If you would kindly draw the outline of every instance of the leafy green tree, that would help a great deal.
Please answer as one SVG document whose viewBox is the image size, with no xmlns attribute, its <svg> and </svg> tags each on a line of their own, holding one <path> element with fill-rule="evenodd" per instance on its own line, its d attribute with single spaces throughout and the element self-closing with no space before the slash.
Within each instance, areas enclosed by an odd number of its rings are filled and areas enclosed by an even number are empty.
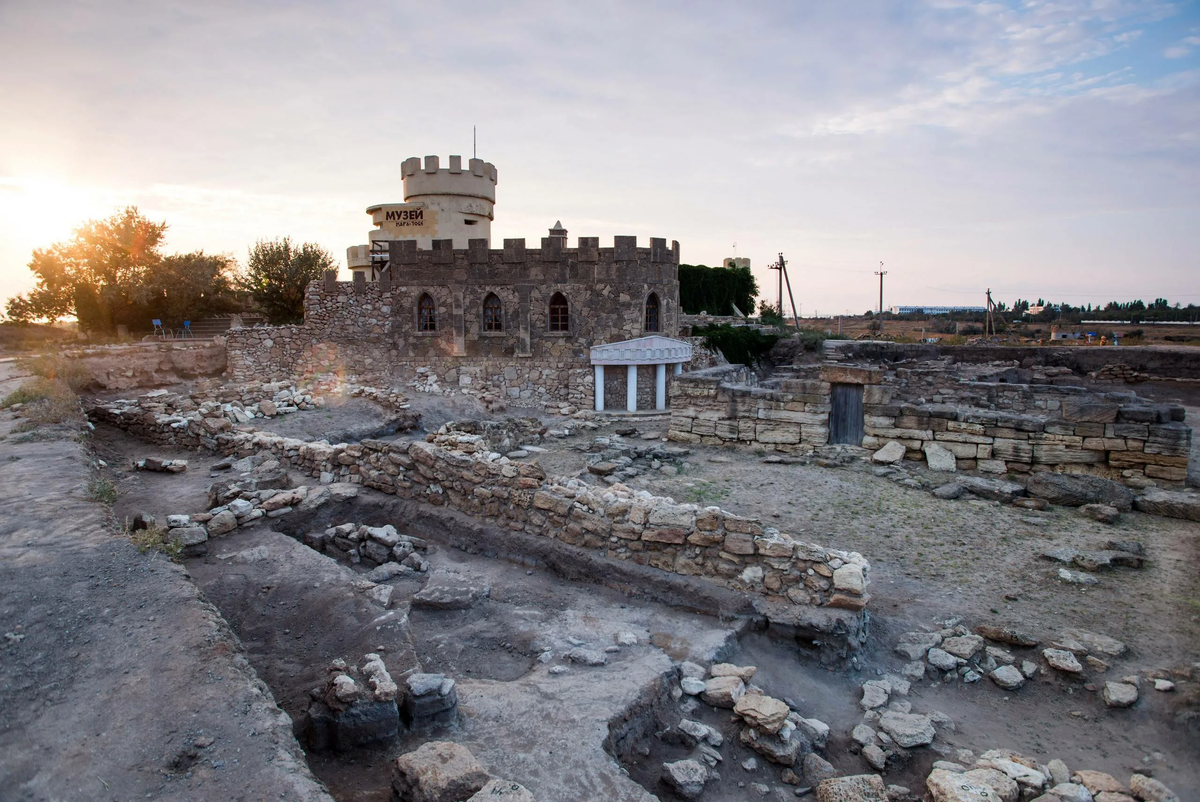
<svg viewBox="0 0 1200 802">
<path fill-rule="evenodd" d="M 680 287 L 680 305 L 685 314 L 698 314 L 702 311 L 712 315 L 727 316 L 732 315 L 734 304 L 745 314 L 753 314 L 754 300 L 758 293 L 757 283 L 748 267 L 710 267 L 703 265 L 681 265 L 678 271 Z"/>
<path fill-rule="evenodd" d="M 315 243 L 304 243 L 298 246 L 287 237 L 273 241 L 260 240 L 250 251 L 246 272 L 241 281 L 241 285 L 273 324 L 299 323 L 303 321 L 305 291 L 308 283 L 321 278 L 325 270 L 337 268 L 333 256 Z"/>
<path fill-rule="evenodd" d="M 231 256 L 207 254 L 202 251 L 166 256 L 147 275 L 143 290 L 147 309 L 154 313 L 149 317 L 162 319 L 168 326 L 179 328 L 185 320 L 198 320 L 210 316 L 238 310 L 244 306 L 236 290 L 236 263 Z"/>
<path fill-rule="evenodd" d="M 6 307 L 6 316 L 13 321 L 28 321 L 43 318 L 52 321 L 74 314 L 83 330 L 109 332 L 118 323 L 130 323 L 135 309 L 144 298 L 143 286 L 146 273 L 162 260 L 160 249 L 167 226 L 165 222 L 154 222 L 141 215 L 135 207 L 128 207 L 105 219 L 89 221 L 76 229 L 71 240 L 34 251 L 29 267 L 37 276 L 37 285 L 28 295 L 10 299 Z"/>
</svg>

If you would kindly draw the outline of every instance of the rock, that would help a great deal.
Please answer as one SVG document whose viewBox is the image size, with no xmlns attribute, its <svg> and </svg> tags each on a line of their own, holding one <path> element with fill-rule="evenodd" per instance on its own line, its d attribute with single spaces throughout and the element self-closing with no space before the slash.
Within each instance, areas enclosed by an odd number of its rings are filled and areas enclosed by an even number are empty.
<svg viewBox="0 0 1200 802">
<path fill-rule="evenodd" d="M 1106 682 L 1101 695 L 1106 705 L 1111 708 L 1122 708 L 1132 706 L 1138 700 L 1138 690 L 1135 685 L 1123 682 Z"/>
<path fill-rule="evenodd" d="M 734 713 L 761 732 L 772 734 L 778 733 L 787 719 L 790 711 L 787 705 L 781 701 L 772 697 L 758 694 L 746 694 L 737 699 L 733 708 Z"/>
<path fill-rule="evenodd" d="M 913 798 L 911 790 L 905 786 L 889 784 L 886 789 L 889 802 L 905 802 Z"/>
<path fill-rule="evenodd" d="M 926 780 L 926 787 L 933 802 L 995 802 L 995 791 L 989 784 L 965 779 L 965 773 L 950 771 L 935 767 Z"/>
<path fill-rule="evenodd" d="M 595 649 L 581 648 L 577 648 L 568 652 L 565 656 L 571 662 L 594 667 L 603 666 L 607 664 L 607 657 L 605 653 Z"/>
<path fill-rule="evenodd" d="M 607 476 L 615 472 L 619 466 L 612 462 L 605 461 L 589 464 L 587 467 L 588 472 L 598 476 Z"/>
<path fill-rule="evenodd" d="M 901 674 L 910 680 L 917 681 L 924 678 L 926 670 L 924 661 L 920 660 L 915 660 L 905 665 L 901 670 Z"/>
<path fill-rule="evenodd" d="M 679 668 L 681 677 L 688 677 L 703 680 L 707 672 L 703 667 L 693 662 L 687 661 L 680 663 Z"/>
<path fill-rule="evenodd" d="M 1085 504 L 1078 509 L 1082 516 L 1107 524 L 1112 524 L 1117 522 L 1120 516 L 1120 512 L 1116 507 L 1105 504 Z"/>
<path fill-rule="evenodd" d="M 924 657 L 930 648 L 937 646 L 941 643 L 942 639 L 941 635 L 937 633 L 909 632 L 902 634 L 894 651 L 910 660 L 917 660 Z"/>
<path fill-rule="evenodd" d="M 1133 555 L 1143 557 L 1146 555 L 1144 544 L 1138 541 L 1110 541 L 1105 542 L 1103 549 L 1111 551 L 1121 551 Z"/>
<path fill-rule="evenodd" d="M 705 689 L 705 681 L 689 677 L 683 677 L 680 682 L 681 689 L 686 695 L 695 696 L 701 694 Z"/>
<path fill-rule="evenodd" d="M 875 742 L 877 737 L 876 730 L 865 724 L 859 724 L 854 727 L 851 734 L 852 739 L 861 746 L 864 747 Z"/>
<path fill-rule="evenodd" d="M 205 527 L 197 524 L 198 525 L 187 525 L 169 529 L 167 533 L 167 538 L 168 542 L 179 542 L 184 548 L 196 546 L 208 540 L 208 533 Z"/>
<path fill-rule="evenodd" d="M 866 582 L 862 566 L 854 563 L 850 563 L 837 568 L 833 573 L 833 585 L 836 590 L 860 595 L 864 593 Z"/>
<path fill-rule="evenodd" d="M 872 455 L 872 460 L 879 464 L 896 464 L 903 460 L 905 453 L 905 447 L 901 444 L 895 441 L 890 441 Z"/>
<path fill-rule="evenodd" d="M 1125 654 L 1127 650 L 1126 644 L 1112 637 L 1093 632 L 1075 629 L 1064 629 L 1061 634 L 1061 639 L 1065 641 L 1076 641 L 1084 646 L 1088 651 L 1102 654 L 1109 657 L 1119 657 Z"/>
<path fill-rule="evenodd" d="M 1096 585 L 1100 583 L 1100 580 L 1087 574 L 1062 568 L 1059 568 L 1057 574 L 1059 579 L 1070 584 L 1083 585 Z"/>
<path fill-rule="evenodd" d="M 925 445 L 924 449 L 927 465 L 930 470 L 941 472 L 956 472 L 956 459 L 954 453 L 933 441 Z"/>
<path fill-rule="evenodd" d="M 972 476 L 962 476 L 954 480 L 963 486 L 965 490 L 980 498 L 1008 503 L 1015 501 L 1019 497 L 1024 496 L 1027 490 L 1021 485 L 1016 483 L 995 478 Z"/>
<path fill-rule="evenodd" d="M 490 585 L 482 581 L 473 581 L 452 575 L 435 574 L 423 589 L 412 597 L 412 606 L 418 608 L 445 610 L 462 610 L 471 608 L 480 600 L 490 595 Z"/>
<path fill-rule="evenodd" d="M 860 705 L 864 710 L 868 710 L 881 707 L 887 703 L 890 695 L 890 687 L 887 683 L 877 680 L 872 680 L 864 683 L 862 687 L 862 697 L 860 701 Z"/>
<path fill-rule="evenodd" d="M 888 802 L 886 787 L 881 778 L 874 774 L 868 774 L 825 779 L 816 786 L 816 802 Z"/>
<path fill-rule="evenodd" d="M 706 766 L 691 758 L 662 764 L 662 780 L 684 799 L 695 799 L 700 796 L 709 777 L 709 773 Z"/>
<path fill-rule="evenodd" d="M 741 678 L 737 676 L 717 676 L 705 682 L 705 686 L 700 698 L 706 703 L 715 707 L 728 708 L 733 708 L 738 700 L 745 694 L 745 686 Z"/>
<path fill-rule="evenodd" d="M 741 766 L 744 771 L 751 772 L 757 771 L 758 767 L 758 763 L 757 758 L 751 756 L 741 763 Z"/>
<path fill-rule="evenodd" d="M 932 495 L 938 498 L 948 500 L 958 499 L 966 492 L 966 488 L 959 482 L 950 482 L 937 487 L 932 491 Z"/>
<path fill-rule="evenodd" d="M 1131 776 L 1129 783 L 1130 792 L 1137 798 L 1146 802 L 1180 802 L 1180 798 L 1164 784 L 1157 780 L 1141 774 L 1135 773 Z"/>
<path fill-rule="evenodd" d="M 1200 494 L 1182 491 L 1168 491 L 1155 488 L 1147 490 L 1134 501 L 1134 507 L 1139 511 L 1149 514 L 1195 521 L 1200 521 Z"/>
<path fill-rule="evenodd" d="M 837 777 L 839 773 L 833 765 L 816 753 L 809 753 L 804 756 L 802 764 L 802 773 L 805 783 L 811 786 L 816 786 L 826 779 Z"/>
<path fill-rule="evenodd" d="M 1049 790 L 1049 795 L 1062 802 L 1093 802 L 1092 795 L 1081 785 L 1073 783 L 1065 783 L 1056 785 Z"/>
<path fill-rule="evenodd" d="M 615 639 L 618 646 L 629 647 L 638 645 L 639 641 L 638 634 L 631 632 L 621 632 L 616 635 Z"/>
<path fill-rule="evenodd" d="M 468 799 L 467 802 L 494 802 L 498 800 L 505 800 L 509 802 L 535 802 L 535 798 L 532 793 L 518 783 L 509 780 L 493 779 L 486 784 L 482 789 Z"/>
<path fill-rule="evenodd" d="M 1069 782 L 1070 773 L 1065 763 L 1060 759 L 1055 758 L 1047 762 L 1047 768 L 1049 772 L 1051 785 L 1056 785 Z"/>
<path fill-rule="evenodd" d="M 1026 488 L 1028 495 L 1044 499 L 1053 505 L 1077 507 L 1094 503 L 1110 505 L 1121 511 L 1129 511 L 1134 503 L 1133 493 L 1126 487 L 1114 481 L 1095 476 L 1039 472 L 1030 475 Z"/>
<path fill-rule="evenodd" d="M 1083 669 L 1073 653 L 1060 649 L 1049 648 L 1042 651 L 1042 654 L 1052 668 L 1062 672 L 1076 674 L 1081 674 Z"/>
<path fill-rule="evenodd" d="M 755 666 L 738 666 L 727 663 L 719 663 L 713 665 L 710 670 L 711 677 L 719 677 L 736 676 L 743 680 L 743 682 L 749 682 L 753 677 L 757 670 Z"/>
<path fill-rule="evenodd" d="M 1113 776 L 1103 772 L 1088 770 L 1080 770 L 1072 776 L 1071 781 L 1084 786 L 1088 791 L 1094 795 L 1104 791 L 1120 793 L 1126 793 L 1126 787 Z"/>
<path fill-rule="evenodd" d="M 926 745 L 932 742 L 935 736 L 935 730 L 929 717 L 925 715 L 900 713 L 888 710 L 881 715 L 879 723 L 881 729 L 885 732 L 900 746 L 906 748 Z"/>
<path fill-rule="evenodd" d="M 676 728 L 683 734 L 685 741 L 690 741 L 689 746 L 693 746 L 697 743 L 703 742 L 715 747 L 723 746 L 724 739 L 721 733 L 711 726 L 689 719 L 682 719 Z"/>
<path fill-rule="evenodd" d="M 1174 691 L 1176 687 L 1174 682 L 1162 678 L 1154 680 L 1154 689 L 1161 692 L 1170 692 Z"/>
<path fill-rule="evenodd" d="M 823 750 L 827 743 L 830 733 L 829 725 L 819 720 L 811 718 L 804 718 L 796 715 L 789 717 L 789 721 L 795 721 L 797 729 L 812 743 L 815 749 Z"/>
<path fill-rule="evenodd" d="M 1000 687 L 1006 690 L 1016 690 L 1022 687 L 1026 679 L 1020 670 L 1010 665 L 1002 665 L 990 673 L 991 679 Z"/>
<path fill-rule="evenodd" d="M 230 510 L 225 510 L 212 518 L 206 525 L 209 537 L 223 535 L 236 529 L 238 525 L 237 517 Z"/>
<path fill-rule="evenodd" d="M 886 765 L 886 756 L 883 749 L 873 744 L 863 748 L 862 754 L 870 767 L 876 771 L 882 772 Z"/>
<path fill-rule="evenodd" d="M 929 649 L 927 657 L 929 664 L 938 669 L 944 671 L 950 671 L 954 670 L 965 661 L 937 647 Z"/>
<path fill-rule="evenodd" d="M 410 568 L 397 563 L 388 561 L 379 565 L 367 574 L 367 578 L 372 582 L 381 583 L 399 576 L 412 576 L 415 572 Z"/>
<path fill-rule="evenodd" d="M 1107 671 L 1109 667 L 1108 663 L 1092 655 L 1086 655 L 1085 661 L 1089 667 L 1096 671 L 1101 672 Z"/>
<path fill-rule="evenodd" d="M 773 762 L 786 767 L 792 767 L 802 752 L 810 751 L 810 747 L 800 734 L 792 732 L 788 738 L 782 738 L 782 732 L 778 735 L 764 734 L 751 727 L 745 727 L 741 730 L 740 737 L 741 743 L 757 752 L 764 757 Z"/>
<path fill-rule="evenodd" d="M 942 650 L 964 660 L 970 660 L 982 648 L 984 643 L 983 638 L 977 635 L 964 635 L 945 639 L 941 645 Z"/>
<path fill-rule="evenodd" d="M 367 591 L 367 596 L 377 604 L 385 609 L 389 606 L 390 600 L 394 590 L 392 586 L 386 585 L 377 585 Z"/>
<path fill-rule="evenodd" d="M 392 786 L 398 797 L 409 802 L 457 802 L 473 795 L 482 789 L 490 780 L 487 772 L 467 748 L 451 742 L 434 741 L 398 758 L 392 773 Z"/>
<path fill-rule="evenodd" d="M 986 785 L 991 787 L 995 795 L 1003 802 L 1016 802 L 1019 797 L 1019 788 L 1015 781 L 999 770 L 990 768 L 976 768 L 963 773 L 960 777 L 965 783 Z"/>
</svg>

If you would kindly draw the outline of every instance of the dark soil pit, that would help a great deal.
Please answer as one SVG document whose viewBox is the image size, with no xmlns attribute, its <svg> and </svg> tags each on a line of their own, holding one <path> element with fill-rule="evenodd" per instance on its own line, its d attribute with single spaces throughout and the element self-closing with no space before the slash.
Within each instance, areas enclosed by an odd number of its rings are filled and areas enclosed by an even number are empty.
<svg viewBox="0 0 1200 802">
<path fill-rule="evenodd" d="M 533 666 L 539 653 L 532 648 L 536 637 L 534 631 L 518 629 L 494 611 L 492 602 L 481 602 L 475 609 L 446 611 L 413 608 L 410 613 L 410 623 L 415 648 L 422 657 L 422 664 L 425 671 L 456 677 L 511 681 L 526 675 Z"/>
</svg>

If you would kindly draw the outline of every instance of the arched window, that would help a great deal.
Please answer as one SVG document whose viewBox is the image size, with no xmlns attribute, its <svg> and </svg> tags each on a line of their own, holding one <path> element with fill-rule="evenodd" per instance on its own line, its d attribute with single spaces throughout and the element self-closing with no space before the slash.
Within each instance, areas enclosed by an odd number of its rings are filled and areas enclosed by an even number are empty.
<svg viewBox="0 0 1200 802">
<path fill-rule="evenodd" d="M 551 298 L 549 304 L 549 309 L 548 330 L 551 332 L 569 332 L 569 309 L 567 300 L 562 294 L 556 292 Z"/>
<path fill-rule="evenodd" d="M 418 331 L 423 332 L 433 332 L 437 330 L 437 324 L 436 305 L 432 297 L 427 293 L 423 293 L 418 300 L 417 313 L 418 311 Z"/>
<path fill-rule="evenodd" d="M 488 332 L 499 332 L 503 330 L 502 309 L 502 305 L 500 300 L 495 293 L 489 293 L 484 299 L 482 308 L 483 314 L 483 331 Z"/>
<path fill-rule="evenodd" d="M 645 304 L 644 331 L 649 332 L 660 332 L 660 306 L 658 297 L 656 293 L 652 293 L 648 297 Z"/>
</svg>

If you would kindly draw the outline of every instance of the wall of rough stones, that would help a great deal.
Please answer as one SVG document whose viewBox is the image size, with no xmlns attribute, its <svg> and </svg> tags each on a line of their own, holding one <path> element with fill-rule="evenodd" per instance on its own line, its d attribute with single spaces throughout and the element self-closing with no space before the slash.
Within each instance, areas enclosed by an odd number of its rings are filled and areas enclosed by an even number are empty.
<svg viewBox="0 0 1200 802">
<path fill-rule="evenodd" d="M 505 240 L 504 249 L 489 250 L 485 240 L 472 240 L 469 249 L 454 250 L 436 240 L 432 251 L 416 250 L 411 242 L 393 242 L 390 268 L 378 282 L 337 282 L 330 275 L 306 288 L 304 325 L 234 329 L 227 333 L 231 379 L 302 377 L 332 373 L 380 382 L 383 377 L 417 381 L 417 370 L 423 367 L 422 380 L 436 379 L 439 389 L 530 403 L 562 402 L 578 407 L 592 406 L 593 379 L 589 347 L 656 333 L 674 337 L 679 331 L 678 286 L 678 244 L 668 249 L 665 240 L 651 239 L 651 248 L 636 248 L 636 237 L 616 237 L 615 248 L 600 248 L 597 238 L 580 238 L 578 248 L 569 249 L 547 239 L 541 249 L 525 249 L 524 240 Z M 548 307 L 554 293 L 561 293 L 569 303 L 568 331 L 549 331 Z M 501 302 L 502 331 L 483 331 L 483 301 L 493 293 Z M 425 294 L 434 301 L 436 330 L 419 331 L 417 308 Z M 653 293 L 660 309 L 658 331 L 645 330 L 646 302 Z M 653 407 L 653 376 L 641 396 L 640 408 Z"/>
<path fill-rule="evenodd" d="M 326 483 L 345 482 L 359 484 L 408 499 L 449 507 L 510 530 L 558 540 L 565 544 L 685 576 L 696 576 L 761 597 L 773 622 L 803 625 L 811 608 L 823 608 L 855 619 L 868 603 L 869 564 L 862 556 L 800 541 L 750 518 L 739 517 L 715 507 L 681 504 L 618 484 L 598 488 L 577 479 L 552 479 L 535 463 L 516 462 L 488 450 L 482 435 L 451 432 L 434 436 L 432 442 L 392 443 L 370 440 L 355 444 L 312 443 L 261 432 L 237 431 L 221 410 L 199 408 L 189 413 L 162 411 L 161 397 L 143 402 L 109 402 L 90 406 L 90 416 L 162 445 L 206 449 L 239 457 L 264 452 Z M 857 633 L 861 626 L 846 627 Z"/>
<path fill-rule="evenodd" d="M 923 459 L 925 449 L 934 443 L 955 454 L 957 468 L 999 474 L 1051 471 L 1094 474 L 1134 484 L 1150 480 L 1169 485 L 1185 482 L 1192 434 L 1180 405 L 1150 403 L 1131 393 L 1099 393 L 1075 386 L 1050 384 L 1038 385 L 964 380 L 947 366 L 900 368 L 886 374 L 879 368 L 826 364 L 815 377 L 784 380 L 777 389 L 738 385 L 736 374 L 723 368 L 683 375 L 673 388 L 670 436 L 674 441 L 707 444 L 740 443 L 796 453 L 827 443 L 830 389 L 834 382 L 864 384 L 864 448 L 876 449 L 893 440 L 903 444 L 910 459 Z"/>
</svg>

